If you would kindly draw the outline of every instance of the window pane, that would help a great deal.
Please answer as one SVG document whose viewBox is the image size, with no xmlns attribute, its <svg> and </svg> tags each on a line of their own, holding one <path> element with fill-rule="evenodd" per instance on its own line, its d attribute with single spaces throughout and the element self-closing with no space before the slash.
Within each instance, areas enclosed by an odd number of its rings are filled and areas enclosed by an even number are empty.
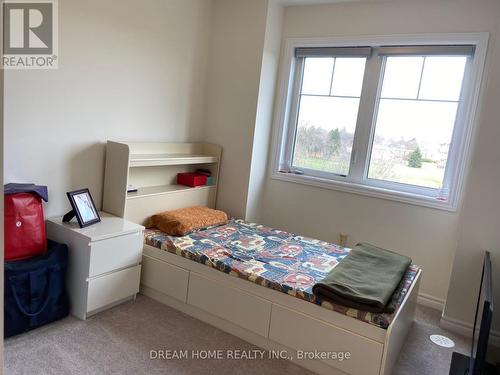
<svg viewBox="0 0 500 375">
<path fill-rule="evenodd" d="M 360 97 L 362 88 L 366 58 L 336 58 L 332 86 L 332 90 L 331 95 L 344 96 L 351 96 Z"/>
<path fill-rule="evenodd" d="M 438 57 L 426 57 L 424 67 L 419 95 L 419 99 L 438 100 L 448 100 L 457 101 L 459 100 L 466 61 L 466 56 L 460 56 L 446 57 L 440 56 Z"/>
<path fill-rule="evenodd" d="M 348 174 L 349 170 L 354 133 L 356 125 L 359 103 L 359 99 L 355 98 L 321 97 L 317 96 L 301 96 L 300 106 L 292 165 L 299 168 L 307 168 L 344 175 Z"/>
<path fill-rule="evenodd" d="M 305 61 L 304 71 L 302 85 L 302 94 L 323 95 L 329 95 L 334 62 L 334 58 L 306 58 Z"/>
<path fill-rule="evenodd" d="M 423 57 L 416 56 L 418 57 L 387 57 L 383 82 L 381 97 L 386 98 L 401 98 L 416 99 L 421 75 L 423 61 Z"/>
<path fill-rule="evenodd" d="M 368 175 L 369 178 L 396 182 L 439 189 L 443 187 L 443 180 L 455 119 L 458 103 L 454 102 L 441 102 L 410 100 L 399 100 L 381 99 L 378 112 L 374 139 Z"/>
</svg>

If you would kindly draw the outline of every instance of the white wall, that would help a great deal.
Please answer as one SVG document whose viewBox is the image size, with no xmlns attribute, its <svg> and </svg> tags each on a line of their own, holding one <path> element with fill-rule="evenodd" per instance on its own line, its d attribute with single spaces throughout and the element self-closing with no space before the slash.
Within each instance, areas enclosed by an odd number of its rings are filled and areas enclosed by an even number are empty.
<svg viewBox="0 0 500 375">
<path fill-rule="evenodd" d="M 266 171 L 269 158 L 269 153 L 272 130 L 272 122 L 274 111 L 274 102 L 281 47 L 282 32 L 284 13 L 284 8 L 279 2 L 270 0 L 268 4 L 265 37 L 263 51 L 262 62 L 255 127 L 253 138 L 252 158 L 249 178 L 245 217 L 248 221 L 257 221 L 257 217 L 262 207 L 263 190 L 265 186 L 267 176 Z"/>
<path fill-rule="evenodd" d="M 248 192 L 259 87 L 265 36 L 268 0 L 215 0 L 214 26 L 207 95 L 207 103 L 205 140 L 222 145 L 223 151 L 219 181 L 217 207 L 235 216 L 245 217 Z"/>
<path fill-rule="evenodd" d="M 217 207 L 226 211 L 231 215 L 255 220 L 259 211 L 265 181 L 273 113 L 273 105 L 281 45 L 281 35 L 284 9 L 278 0 L 215 0 L 214 15 L 214 25 L 207 97 L 205 140 L 222 145 L 223 151 L 217 201 Z"/>
<path fill-rule="evenodd" d="M 268 179 L 258 220 L 270 225 L 330 241 L 337 241 L 339 232 L 349 233 L 349 246 L 359 241 L 365 241 L 409 255 L 424 271 L 420 292 L 432 302 L 442 304 L 447 296 L 448 286 L 459 235 L 459 213 L 453 213 L 368 197 Z M 497 30 L 499 2 L 491 0 L 472 1 L 404 1 L 357 3 L 293 7 L 286 8 L 283 37 L 379 35 L 444 32 L 475 32 L 490 31 L 494 45 Z M 496 108 L 490 108 L 491 114 L 486 115 L 490 121 L 500 116 Z M 490 129 L 480 141 L 492 136 L 492 124 L 484 125 Z M 485 173 L 477 177 L 490 181 L 493 177 Z M 478 277 L 477 273 L 461 277 Z M 483 149 L 483 143 L 476 148 Z M 498 192 L 498 187 L 490 192 Z"/>
<path fill-rule="evenodd" d="M 89 186 L 97 206 L 101 205 L 105 147 L 104 142 L 109 139 L 128 140 L 146 140 L 193 141 L 202 140 L 204 123 L 206 72 L 211 34 L 212 0 L 149 0 L 140 2 L 131 0 L 61 0 L 59 4 L 59 69 L 54 71 L 6 71 L 5 76 L 5 161 L 5 181 L 10 182 L 34 182 L 49 186 L 50 201 L 45 210 L 46 217 L 62 214 L 70 208 L 64 192 Z"/>
<path fill-rule="evenodd" d="M 491 40 L 490 68 L 483 98 L 475 152 L 472 160 L 471 171 L 467 188 L 459 226 L 458 247 L 456 252 L 448 296 L 443 318 L 447 323 L 473 323 L 475 306 L 479 285 L 479 280 L 478 276 L 481 271 L 483 254 L 486 249 L 491 252 L 493 267 L 493 278 L 496 301 L 495 315 L 493 321 L 494 328 L 496 332 L 496 343 L 500 346 L 500 311 L 497 298 L 500 294 L 500 280 L 498 276 L 500 271 L 500 151 L 499 143 L 500 139 L 500 110 L 498 105 L 500 96 L 500 12 L 497 11 L 498 26 L 495 38 Z"/>
</svg>

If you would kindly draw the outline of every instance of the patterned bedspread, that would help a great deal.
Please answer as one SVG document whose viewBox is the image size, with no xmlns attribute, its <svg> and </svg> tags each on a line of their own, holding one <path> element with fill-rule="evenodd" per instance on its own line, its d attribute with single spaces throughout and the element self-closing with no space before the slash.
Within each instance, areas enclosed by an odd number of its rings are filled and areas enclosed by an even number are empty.
<svg viewBox="0 0 500 375">
<path fill-rule="evenodd" d="M 385 329 L 389 326 L 395 314 L 378 314 L 354 309 L 319 299 L 312 292 L 312 286 L 320 280 L 348 254 L 350 249 L 329 243 L 304 237 L 237 219 L 231 219 L 227 225 L 210 228 L 181 237 L 173 237 L 155 229 L 145 230 L 145 243 L 217 269 L 224 272 L 276 290 Z M 393 296 L 393 300 L 398 309 L 419 270 L 419 266 L 411 265 Z"/>
</svg>

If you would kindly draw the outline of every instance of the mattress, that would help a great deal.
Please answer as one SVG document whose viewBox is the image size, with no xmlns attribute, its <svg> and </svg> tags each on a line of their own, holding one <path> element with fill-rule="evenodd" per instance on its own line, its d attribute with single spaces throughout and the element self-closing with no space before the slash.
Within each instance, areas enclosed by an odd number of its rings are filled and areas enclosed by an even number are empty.
<svg viewBox="0 0 500 375">
<path fill-rule="evenodd" d="M 231 219 L 228 224 L 203 230 L 181 237 L 170 236 L 156 229 L 146 229 L 145 234 L 145 243 L 152 246 L 217 269 L 226 273 L 290 295 L 384 329 L 388 328 L 405 296 L 418 274 L 419 267 L 413 264 L 409 267 L 393 296 L 396 311 L 392 314 L 367 312 L 332 303 L 315 296 L 312 292 L 312 286 L 323 278 L 349 254 L 350 249 L 333 244 L 237 219 Z"/>
</svg>

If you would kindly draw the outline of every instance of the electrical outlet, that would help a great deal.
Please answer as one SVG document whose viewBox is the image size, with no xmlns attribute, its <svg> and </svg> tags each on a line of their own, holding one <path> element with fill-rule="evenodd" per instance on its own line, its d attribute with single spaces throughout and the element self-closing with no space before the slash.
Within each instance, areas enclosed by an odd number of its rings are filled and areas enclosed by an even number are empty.
<svg viewBox="0 0 500 375">
<path fill-rule="evenodd" d="M 339 245 L 345 247 L 347 242 L 348 236 L 348 234 L 344 233 L 339 233 Z"/>
</svg>

